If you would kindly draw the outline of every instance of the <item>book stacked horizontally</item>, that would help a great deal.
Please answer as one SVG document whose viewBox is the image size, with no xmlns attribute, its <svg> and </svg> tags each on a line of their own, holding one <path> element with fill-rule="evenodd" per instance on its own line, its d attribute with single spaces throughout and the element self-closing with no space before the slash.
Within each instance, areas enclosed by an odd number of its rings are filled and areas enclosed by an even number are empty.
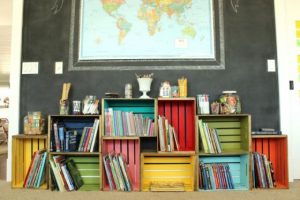
<svg viewBox="0 0 300 200">
<path fill-rule="evenodd" d="M 274 188 L 276 185 L 273 167 L 272 162 L 268 160 L 266 155 L 258 153 L 259 152 L 253 152 L 252 155 L 252 168 L 253 180 L 253 184 L 254 188 Z"/>
<path fill-rule="evenodd" d="M 50 172 L 53 188 L 62 192 L 65 191 L 73 191 L 77 190 L 83 185 L 83 181 L 79 172 L 73 160 L 71 159 L 67 159 L 66 160 L 64 156 L 53 156 L 53 157 L 49 159 L 50 164 L 51 168 Z"/>
<path fill-rule="evenodd" d="M 105 110 L 105 135 L 108 136 L 153 136 L 154 134 L 154 124 L 153 120 L 147 117 L 145 117 L 141 114 L 133 114 L 133 112 L 124 112 L 117 110 L 113 110 L 113 108 L 108 108 L 106 109 Z"/>
<path fill-rule="evenodd" d="M 111 153 L 104 156 L 103 157 L 103 161 L 105 170 L 106 178 L 108 182 L 110 190 L 127 191 L 131 191 L 132 189 L 130 180 L 129 175 L 127 172 L 125 162 L 123 156 L 120 154 L 118 154 Z"/>
<path fill-rule="evenodd" d="M 202 189 L 206 190 L 223 189 L 234 189 L 234 185 L 232 176 L 231 174 L 229 165 L 225 163 L 221 163 L 215 164 L 214 163 L 210 164 L 205 164 L 202 162 L 200 162 L 199 167 L 199 188 Z"/>
<path fill-rule="evenodd" d="M 203 122 L 202 120 L 198 120 L 199 129 L 201 141 L 203 148 L 205 153 L 213 153 L 211 154 L 217 153 L 221 153 L 222 151 L 220 143 L 220 140 L 217 131 L 217 129 L 209 128 L 207 123 Z"/>
<path fill-rule="evenodd" d="M 165 119 L 167 118 L 163 116 L 159 116 L 158 121 L 159 138 L 160 150 L 161 151 L 166 151 L 168 152 L 175 151 L 175 149 L 179 151 L 180 148 L 177 135 L 173 126 L 170 126 L 172 125 L 168 123 L 168 119 Z"/>
<path fill-rule="evenodd" d="M 26 188 L 39 188 L 45 181 L 45 169 L 46 165 L 47 153 L 45 149 L 41 150 L 39 150 L 34 152 L 31 162 L 24 181 L 23 187 Z"/>
</svg>

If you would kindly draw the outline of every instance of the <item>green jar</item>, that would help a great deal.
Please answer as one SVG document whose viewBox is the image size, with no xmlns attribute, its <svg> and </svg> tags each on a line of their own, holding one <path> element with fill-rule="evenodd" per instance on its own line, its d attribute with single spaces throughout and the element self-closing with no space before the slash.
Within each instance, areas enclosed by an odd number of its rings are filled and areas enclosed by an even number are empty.
<svg viewBox="0 0 300 200">
<path fill-rule="evenodd" d="M 222 94 L 219 99 L 220 103 L 220 113 L 223 114 L 237 114 L 241 113 L 241 105 L 239 96 L 236 93 L 236 91 L 223 91 Z"/>
</svg>

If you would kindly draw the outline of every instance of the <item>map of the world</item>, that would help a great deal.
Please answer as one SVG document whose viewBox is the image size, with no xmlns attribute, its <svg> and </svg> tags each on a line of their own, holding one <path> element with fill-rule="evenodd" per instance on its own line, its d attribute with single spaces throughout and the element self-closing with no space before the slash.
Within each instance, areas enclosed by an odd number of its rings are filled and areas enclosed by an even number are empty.
<svg viewBox="0 0 300 200">
<path fill-rule="evenodd" d="M 80 30 L 79 59 L 83 60 L 98 59 L 141 59 L 204 58 L 214 58 L 213 8 L 212 0 L 82 0 L 80 20 Z"/>
</svg>

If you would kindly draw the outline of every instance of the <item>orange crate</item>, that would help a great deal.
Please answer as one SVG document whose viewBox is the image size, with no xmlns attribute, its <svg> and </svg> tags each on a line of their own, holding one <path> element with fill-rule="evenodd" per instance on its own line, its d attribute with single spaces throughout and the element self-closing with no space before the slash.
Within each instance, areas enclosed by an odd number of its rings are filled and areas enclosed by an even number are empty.
<svg viewBox="0 0 300 200">
<path fill-rule="evenodd" d="M 276 188 L 281 189 L 279 188 L 285 189 L 289 187 L 288 180 L 288 162 L 287 141 L 287 136 L 285 135 L 256 135 L 252 136 L 252 151 L 258 152 L 266 155 L 268 159 L 272 162 L 274 170 L 274 174 L 276 183 Z"/>
</svg>

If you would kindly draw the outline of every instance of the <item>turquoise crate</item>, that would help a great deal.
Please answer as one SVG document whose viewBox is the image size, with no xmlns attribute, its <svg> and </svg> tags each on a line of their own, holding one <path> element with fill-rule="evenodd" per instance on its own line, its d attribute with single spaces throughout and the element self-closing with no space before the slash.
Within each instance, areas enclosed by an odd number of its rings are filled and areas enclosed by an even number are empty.
<svg viewBox="0 0 300 200">
<path fill-rule="evenodd" d="M 129 99 L 131 100 L 125 99 L 103 99 L 103 110 L 106 108 L 113 108 L 113 110 L 117 110 L 125 112 L 132 112 L 135 114 L 141 114 L 144 116 L 142 117 L 147 117 L 151 119 L 154 119 L 155 117 L 155 99 L 142 99 L 144 100 L 138 99 Z"/>
<path fill-rule="evenodd" d="M 234 186 L 234 190 L 249 190 L 249 174 L 250 170 L 249 165 L 249 155 L 247 154 L 248 155 L 232 156 L 222 156 L 200 157 L 199 160 L 199 164 L 201 160 L 202 161 L 206 164 L 208 164 L 227 163 L 229 165 L 231 174 L 233 179 Z M 211 190 L 207 190 L 199 189 L 199 191 L 213 191 Z"/>
</svg>

